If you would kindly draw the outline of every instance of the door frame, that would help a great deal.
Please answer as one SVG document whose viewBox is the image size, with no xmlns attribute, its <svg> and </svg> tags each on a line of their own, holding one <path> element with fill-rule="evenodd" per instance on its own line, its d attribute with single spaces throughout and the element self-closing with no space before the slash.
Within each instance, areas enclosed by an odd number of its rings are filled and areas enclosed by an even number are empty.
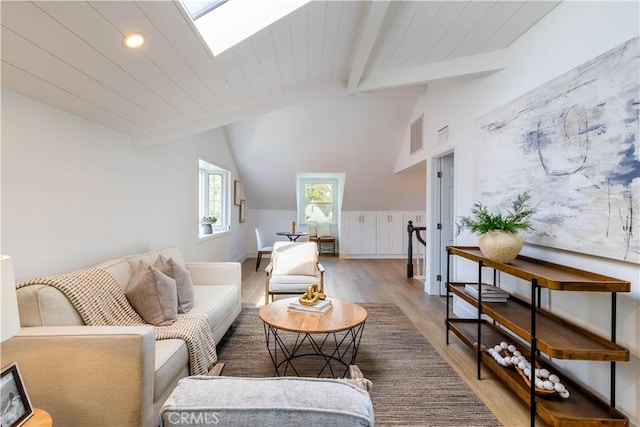
<svg viewBox="0 0 640 427">
<path fill-rule="evenodd" d="M 438 229 L 438 224 L 446 221 L 441 219 L 442 205 L 442 189 L 447 184 L 449 177 L 438 178 L 438 174 L 442 169 L 442 165 L 446 158 L 452 158 L 452 169 L 455 176 L 455 155 L 454 150 L 448 150 L 431 159 L 430 185 L 431 193 L 428 216 L 429 220 L 428 225 L 430 246 L 429 255 L 430 265 L 428 277 L 428 281 L 425 285 L 425 291 L 431 295 L 443 295 L 442 290 L 446 281 L 446 268 L 442 269 L 442 265 L 446 265 L 442 260 L 445 255 L 442 240 L 442 230 Z M 455 206 L 455 178 L 453 178 L 453 188 L 451 204 L 452 208 L 450 212 L 448 220 L 451 224 L 455 224 L 454 218 Z M 438 281 L 438 275 L 442 277 Z"/>
</svg>

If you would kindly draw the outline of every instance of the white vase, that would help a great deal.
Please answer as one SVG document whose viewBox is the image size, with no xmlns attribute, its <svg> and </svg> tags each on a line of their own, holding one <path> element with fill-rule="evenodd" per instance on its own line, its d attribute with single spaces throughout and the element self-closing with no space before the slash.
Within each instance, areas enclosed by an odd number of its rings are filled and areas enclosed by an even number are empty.
<svg viewBox="0 0 640 427">
<path fill-rule="evenodd" d="M 479 248 L 485 257 L 493 261 L 503 263 L 508 263 L 514 260 L 522 249 L 523 245 L 522 239 L 517 235 L 509 232 L 497 230 L 485 233 L 479 236 L 478 241 Z"/>
</svg>

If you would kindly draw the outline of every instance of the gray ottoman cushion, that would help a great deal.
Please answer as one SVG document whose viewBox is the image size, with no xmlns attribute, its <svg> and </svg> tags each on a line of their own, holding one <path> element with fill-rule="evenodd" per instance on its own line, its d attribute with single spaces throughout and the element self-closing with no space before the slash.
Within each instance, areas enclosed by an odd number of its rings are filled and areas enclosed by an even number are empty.
<svg viewBox="0 0 640 427">
<path fill-rule="evenodd" d="M 194 376 L 182 379 L 164 404 L 160 412 L 160 426 L 246 426 L 250 425 L 271 426 L 294 426 L 311 425 L 352 427 L 357 426 L 374 426 L 373 406 L 368 392 L 342 380 L 292 377 L 264 378 L 247 378 Z"/>
</svg>

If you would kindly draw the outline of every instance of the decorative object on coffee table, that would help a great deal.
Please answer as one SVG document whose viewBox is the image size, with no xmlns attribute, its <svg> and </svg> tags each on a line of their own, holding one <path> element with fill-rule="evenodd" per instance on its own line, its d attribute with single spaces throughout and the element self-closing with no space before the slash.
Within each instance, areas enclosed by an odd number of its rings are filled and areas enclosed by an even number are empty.
<svg viewBox="0 0 640 427">
<path fill-rule="evenodd" d="M 312 306 L 316 304 L 320 300 L 326 300 L 326 294 L 322 293 L 320 289 L 318 284 L 313 284 L 309 286 L 305 292 L 299 299 L 300 304 L 307 306 Z"/>
<path fill-rule="evenodd" d="M 490 211 L 488 207 L 477 201 L 472 208 L 472 216 L 462 216 L 457 226 L 459 234 L 464 228 L 479 235 L 478 242 L 480 249 L 485 257 L 495 262 L 508 263 L 515 259 L 523 247 L 522 239 L 516 233 L 531 229 L 531 218 L 537 210 L 528 205 L 530 198 L 529 192 L 525 192 L 518 195 L 512 203 L 512 207 L 506 215 L 498 209 Z"/>
</svg>

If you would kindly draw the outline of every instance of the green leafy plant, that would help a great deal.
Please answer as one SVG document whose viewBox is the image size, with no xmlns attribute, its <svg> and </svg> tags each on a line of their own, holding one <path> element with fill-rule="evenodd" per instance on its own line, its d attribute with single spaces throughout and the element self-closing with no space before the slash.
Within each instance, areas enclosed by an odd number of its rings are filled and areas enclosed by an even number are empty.
<svg viewBox="0 0 640 427">
<path fill-rule="evenodd" d="M 528 191 L 518 195 L 513 202 L 512 207 L 505 215 L 499 210 L 490 211 L 487 206 L 479 202 L 475 203 L 471 211 L 472 216 L 463 216 L 457 224 L 457 234 L 466 229 L 473 233 L 480 234 L 498 230 L 509 232 L 514 234 L 521 231 L 532 229 L 531 218 L 537 210 L 535 207 L 528 206 L 531 197 Z"/>
<path fill-rule="evenodd" d="M 201 221 L 204 222 L 209 222 L 213 223 L 217 222 L 217 218 L 212 216 L 208 216 L 206 217 L 202 217 Z"/>
</svg>

